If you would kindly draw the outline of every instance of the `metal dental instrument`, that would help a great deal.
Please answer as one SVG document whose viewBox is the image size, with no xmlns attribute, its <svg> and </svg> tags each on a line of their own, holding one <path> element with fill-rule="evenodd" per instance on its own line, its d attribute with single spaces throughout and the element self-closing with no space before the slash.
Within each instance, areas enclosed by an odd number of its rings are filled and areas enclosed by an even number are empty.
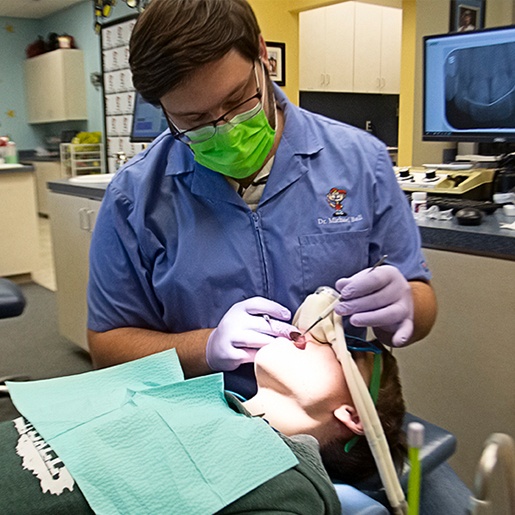
<svg viewBox="0 0 515 515">
<path fill-rule="evenodd" d="M 376 269 L 378 266 L 382 265 L 389 255 L 385 254 L 372 266 L 368 272 L 369 273 Z"/>
<path fill-rule="evenodd" d="M 325 318 L 333 311 L 336 304 L 342 300 L 340 296 L 337 299 L 326 308 L 325 308 L 316 320 L 304 331 L 300 334 L 295 332 L 290 333 L 290 338 L 294 341 L 296 341 L 304 336 L 320 322 Z M 385 254 L 368 270 L 368 274 L 371 272 L 379 266 L 384 263 L 388 256 L 389 255 Z"/>
</svg>

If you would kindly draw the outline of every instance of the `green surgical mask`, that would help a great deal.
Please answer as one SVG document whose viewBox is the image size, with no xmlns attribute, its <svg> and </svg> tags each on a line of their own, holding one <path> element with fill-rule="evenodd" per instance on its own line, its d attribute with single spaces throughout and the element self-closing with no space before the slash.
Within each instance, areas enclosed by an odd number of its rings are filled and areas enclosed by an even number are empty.
<svg viewBox="0 0 515 515">
<path fill-rule="evenodd" d="M 217 127 L 217 132 L 208 140 L 198 143 L 191 142 L 190 146 L 197 162 L 206 167 L 234 179 L 245 179 L 260 169 L 273 146 L 276 132 L 270 125 L 261 103 L 252 109 L 236 116 L 229 122 Z M 198 139 L 202 139 L 202 128 L 196 131 Z M 191 134 L 191 140 L 196 140 L 195 134 Z"/>
</svg>

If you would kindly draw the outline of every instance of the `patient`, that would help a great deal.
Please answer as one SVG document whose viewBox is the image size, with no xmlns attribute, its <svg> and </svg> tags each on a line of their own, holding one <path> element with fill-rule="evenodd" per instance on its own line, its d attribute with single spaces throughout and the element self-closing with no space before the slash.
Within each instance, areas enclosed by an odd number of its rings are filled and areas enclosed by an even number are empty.
<svg viewBox="0 0 515 515">
<path fill-rule="evenodd" d="M 340 514 L 339 502 L 326 470 L 332 478 L 352 483 L 374 472 L 375 465 L 364 437 L 359 438 L 353 448 L 346 452 L 345 444 L 355 436 L 363 434 L 362 426 L 348 390 L 341 367 L 330 345 L 325 344 L 334 337 L 333 314 L 308 333 L 305 342 L 295 344 L 290 340 L 279 338 L 256 354 L 255 367 L 258 391 L 254 397 L 241 404 L 228 394 L 227 401 L 234 411 L 264 418 L 278 433 L 299 460 L 298 465 L 263 484 L 221 510 L 220 514 L 268 511 L 295 513 Z M 21 469 L 19 457 L 15 455 L 15 446 L 22 440 L 11 423 L 0 424 L 0 499 L 0 513 L 7 505 L 10 513 L 32 513 L 69 511 L 75 513 L 91 513 L 89 506 L 76 486 L 72 491 L 66 490 L 59 496 L 42 493 L 37 480 L 29 471 Z M 400 465 L 404 456 L 401 425 L 404 413 L 404 408 L 396 364 L 392 355 L 382 347 L 381 383 L 377 400 L 377 408 L 396 464 Z M 298 311 L 294 322 L 301 331 L 313 321 L 321 310 L 320 305 L 329 300 L 323 294 L 309 295 Z M 372 353 L 353 351 L 352 354 L 367 384 L 370 383 L 373 367 Z M 295 435 L 310 435 L 316 438 L 318 445 L 312 437 Z"/>
<path fill-rule="evenodd" d="M 316 437 L 319 443 L 324 466 L 333 480 L 354 484 L 374 473 L 377 469 L 366 439 L 361 437 L 349 452 L 345 452 L 345 443 L 355 435 L 363 435 L 363 429 L 349 393 L 340 364 L 328 342 L 335 342 L 333 318 L 337 316 L 333 313 L 313 328 L 307 335 L 305 348 L 300 349 L 287 340 L 278 337 L 275 344 L 262 348 L 257 354 L 255 360 L 255 370 L 258 387 L 257 395 L 244 405 L 253 413 L 263 413 L 271 425 L 286 435 L 305 433 Z M 392 354 L 376 341 L 375 345 L 382 349 L 381 381 L 376 406 L 395 466 L 400 470 L 406 454 L 406 446 L 402 426 L 405 410 L 397 363 Z M 321 287 L 316 293 L 307 297 L 295 315 L 293 323 L 303 332 L 334 299 L 335 291 L 328 287 Z M 370 384 L 373 365 L 373 353 L 352 351 L 353 357 L 366 383 Z M 358 343 L 349 339 L 348 345 Z"/>
</svg>

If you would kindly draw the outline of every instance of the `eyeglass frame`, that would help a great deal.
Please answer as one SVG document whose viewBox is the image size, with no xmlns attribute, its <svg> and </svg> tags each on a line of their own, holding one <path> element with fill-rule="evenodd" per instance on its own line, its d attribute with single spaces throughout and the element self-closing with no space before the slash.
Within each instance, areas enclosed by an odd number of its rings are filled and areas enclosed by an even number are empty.
<svg viewBox="0 0 515 515">
<path fill-rule="evenodd" d="M 204 123 L 182 131 L 174 124 L 161 102 L 160 105 L 163 112 L 172 136 L 179 141 L 188 145 L 193 143 L 186 133 L 199 130 L 205 127 L 212 126 L 214 130 L 213 134 L 204 141 L 207 141 L 216 135 L 220 122 L 225 121 L 225 123 L 230 123 L 230 119 L 226 119 L 227 115 L 236 110 L 248 102 L 256 98 L 257 98 L 260 103 L 263 97 L 263 93 L 261 89 L 254 60 L 252 69 L 256 82 L 257 93 L 246 99 L 230 109 L 222 115 L 216 119 L 206 123 Z M 251 78 L 250 76 L 248 81 L 245 86 L 247 86 Z M 231 118 L 234 118 L 239 113 L 237 113 Z"/>
</svg>

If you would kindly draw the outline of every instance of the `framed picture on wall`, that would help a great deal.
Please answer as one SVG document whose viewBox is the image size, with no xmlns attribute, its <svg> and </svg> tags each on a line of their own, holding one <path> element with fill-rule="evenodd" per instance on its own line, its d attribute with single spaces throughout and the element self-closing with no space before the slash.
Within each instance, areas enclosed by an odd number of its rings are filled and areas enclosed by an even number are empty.
<svg viewBox="0 0 515 515">
<path fill-rule="evenodd" d="M 450 32 L 463 32 L 476 30 L 484 28 L 485 24 L 485 6 L 486 0 L 451 0 L 450 7 Z"/>
<path fill-rule="evenodd" d="M 270 77 L 274 82 L 280 86 L 285 86 L 285 74 L 286 70 L 285 63 L 285 43 L 273 42 L 266 42 L 266 45 L 269 63 L 269 71 Z"/>
</svg>

